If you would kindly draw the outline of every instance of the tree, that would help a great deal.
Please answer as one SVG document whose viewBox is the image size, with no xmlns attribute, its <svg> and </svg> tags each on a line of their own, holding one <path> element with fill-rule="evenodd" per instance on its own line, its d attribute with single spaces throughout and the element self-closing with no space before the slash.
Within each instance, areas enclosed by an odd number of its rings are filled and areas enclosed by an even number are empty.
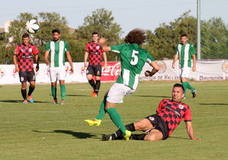
<svg viewBox="0 0 228 160">
<path fill-rule="evenodd" d="M 211 18 L 210 20 L 206 21 L 203 22 L 202 27 L 202 58 L 212 59 L 217 58 L 215 59 L 224 58 L 228 58 L 228 30 L 225 24 L 221 18 Z"/>
<path fill-rule="evenodd" d="M 108 40 L 111 45 L 118 44 L 122 41 L 121 40 L 120 36 L 122 32 L 121 33 L 121 28 L 119 24 L 116 23 L 114 17 L 112 16 L 112 12 L 103 8 L 99 9 L 98 9 L 92 12 L 92 14 L 84 18 L 84 22 L 82 26 L 78 27 L 76 30 L 76 34 L 78 45 L 80 45 L 80 48 L 84 48 L 80 50 L 79 51 L 79 55 L 77 56 L 83 57 L 84 53 L 84 49 L 85 45 L 86 42 L 91 41 L 91 36 L 93 32 L 97 32 L 102 36 L 108 39 Z M 111 54 L 109 53 L 108 59 L 113 61 L 116 55 L 115 54 Z"/>
<path fill-rule="evenodd" d="M 154 32 L 150 31 L 147 31 L 147 38 L 146 43 L 144 46 L 146 49 L 153 53 L 153 54 L 157 59 L 172 58 L 175 51 L 176 46 L 179 41 L 179 39 L 180 35 L 184 33 L 188 34 L 189 38 L 191 42 L 196 43 L 196 20 L 193 16 L 189 16 L 190 11 L 189 11 L 187 12 L 186 12 L 178 18 L 174 20 L 174 21 L 167 24 L 164 23 L 154 30 Z"/>
</svg>

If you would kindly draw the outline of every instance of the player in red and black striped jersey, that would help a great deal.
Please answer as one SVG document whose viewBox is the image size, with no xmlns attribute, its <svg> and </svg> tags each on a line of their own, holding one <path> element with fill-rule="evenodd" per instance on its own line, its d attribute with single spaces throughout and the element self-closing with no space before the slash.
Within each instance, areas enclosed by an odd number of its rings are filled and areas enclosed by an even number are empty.
<svg viewBox="0 0 228 160">
<path fill-rule="evenodd" d="M 192 124 L 192 116 L 190 108 L 187 104 L 181 102 L 181 100 L 184 96 L 184 87 L 180 84 L 176 84 L 173 86 L 172 93 L 172 99 L 163 99 L 159 104 L 156 110 L 156 114 L 152 115 L 149 116 L 137 122 L 126 125 L 126 128 L 130 131 L 143 131 L 146 133 L 140 134 L 132 134 L 131 139 L 138 140 L 147 140 L 152 141 L 166 139 L 169 137 L 178 126 L 181 122 L 183 119 L 185 122 L 186 126 L 186 130 L 190 139 L 193 140 L 200 140 L 194 136 Z M 102 136 L 102 140 L 110 140 L 123 139 L 122 131 L 118 130 L 114 134 L 108 135 L 104 135 Z"/>
<path fill-rule="evenodd" d="M 100 83 L 102 68 L 101 63 L 104 58 L 104 67 L 106 67 L 107 63 L 107 59 L 106 54 L 103 50 L 99 43 L 98 44 L 99 39 L 99 35 L 97 32 L 93 32 L 92 35 L 92 41 L 86 44 L 84 59 L 84 66 L 83 70 L 85 70 L 87 68 L 86 72 L 87 74 L 87 78 L 89 82 L 93 89 L 91 96 L 96 97 L 97 97 L 100 87 L 101 81 Z M 87 59 L 89 59 L 89 63 L 87 66 Z"/>
<path fill-rule="evenodd" d="M 15 72 L 19 72 L 19 76 L 21 84 L 21 93 L 24 100 L 23 103 L 28 103 L 28 101 L 32 103 L 34 102 L 33 97 L 32 99 L 32 94 L 35 88 L 35 77 L 34 66 L 33 68 L 34 60 L 37 64 L 36 67 L 36 71 L 40 70 L 39 69 L 38 56 L 39 51 L 36 46 L 35 46 L 30 43 L 30 39 L 29 34 L 25 33 L 22 37 L 22 42 L 24 42 L 20 45 L 17 45 L 13 56 L 13 60 L 15 65 Z M 26 87 L 27 89 L 27 80 L 30 84 L 28 94 L 27 96 L 27 94 Z"/>
</svg>

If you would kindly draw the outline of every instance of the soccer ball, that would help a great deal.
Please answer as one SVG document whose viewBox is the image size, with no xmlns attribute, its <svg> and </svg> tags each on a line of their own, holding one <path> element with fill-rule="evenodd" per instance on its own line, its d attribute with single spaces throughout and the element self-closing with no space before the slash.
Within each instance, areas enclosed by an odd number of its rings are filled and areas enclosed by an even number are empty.
<svg viewBox="0 0 228 160">
<path fill-rule="evenodd" d="M 29 33 L 33 33 L 32 34 L 37 32 L 38 31 L 40 27 L 37 21 L 38 20 L 32 19 L 26 22 L 26 29 Z"/>
</svg>

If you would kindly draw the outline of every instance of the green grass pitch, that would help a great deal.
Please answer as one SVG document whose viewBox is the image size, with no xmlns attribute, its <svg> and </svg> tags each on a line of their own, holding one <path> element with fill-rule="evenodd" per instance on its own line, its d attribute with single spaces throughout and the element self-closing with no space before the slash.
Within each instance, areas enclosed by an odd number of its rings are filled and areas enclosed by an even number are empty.
<svg viewBox="0 0 228 160">
<path fill-rule="evenodd" d="M 89 118 L 94 118 L 97 113 L 100 102 L 106 90 L 110 87 L 111 83 L 103 83 L 100 94 L 98 98 L 93 98 L 88 96 L 91 90 L 88 84 L 67 84 L 67 95 L 65 105 L 55 105 L 50 103 L 51 99 L 49 89 L 49 85 L 38 85 L 34 93 L 34 97 L 37 103 L 24 105 L 21 102 L 20 89 L 19 85 L 12 85 L 0 86 L 0 160 L 228 160 L 228 82 L 192 82 L 193 86 L 197 88 L 199 95 L 196 99 L 192 99 L 190 93 L 184 101 L 191 106 L 193 114 L 193 125 L 196 136 L 202 139 L 201 141 L 190 141 L 186 134 L 183 122 L 175 131 L 173 135 L 168 139 L 164 141 L 151 142 L 141 141 L 110 141 L 106 142 L 100 141 L 101 134 L 114 132 L 116 129 L 107 115 L 105 119 L 100 127 L 89 127 L 82 121 Z M 126 97 L 124 103 L 118 106 L 118 110 L 122 116 L 125 124 L 141 119 L 146 116 L 154 113 L 158 103 L 161 99 L 170 97 L 170 91 L 171 87 L 174 82 L 141 82 L 136 92 L 132 95 Z"/>
</svg>

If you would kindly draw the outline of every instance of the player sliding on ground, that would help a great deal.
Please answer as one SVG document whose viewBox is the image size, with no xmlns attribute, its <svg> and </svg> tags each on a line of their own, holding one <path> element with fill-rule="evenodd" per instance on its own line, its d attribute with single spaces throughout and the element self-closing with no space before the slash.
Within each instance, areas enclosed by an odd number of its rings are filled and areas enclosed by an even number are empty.
<svg viewBox="0 0 228 160">
<path fill-rule="evenodd" d="M 193 45 L 188 43 L 188 37 L 186 34 L 182 34 L 180 37 L 180 42 L 182 42 L 177 45 L 176 53 L 174 56 L 172 66 L 175 70 L 175 65 L 177 60 L 179 59 L 179 65 L 181 70 L 180 79 L 182 84 L 185 89 L 186 92 L 188 88 L 191 91 L 193 99 L 194 98 L 196 97 L 196 89 L 192 87 L 189 82 L 190 74 L 191 69 L 194 73 L 196 70 L 196 53 L 195 49 Z"/>
<path fill-rule="evenodd" d="M 190 107 L 184 103 L 180 102 L 184 96 L 184 87 L 180 84 L 176 84 L 173 86 L 172 93 L 172 99 L 162 99 L 156 110 L 156 114 L 152 115 L 149 116 L 137 122 L 126 125 L 126 129 L 132 132 L 137 131 L 143 131 L 146 133 L 140 134 L 132 134 L 130 138 L 130 139 L 137 140 L 147 140 L 149 141 L 164 140 L 168 138 L 178 126 L 181 122 L 183 120 L 185 121 L 187 134 L 191 140 L 200 140 L 194 136 L 192 124 L 192 117 Z M 102 136 L 102 140 L 106 141 L 111 140 L 123 139 L 123 135 L 121 131 L 119 130 L 114 133 L 110 135 L 104 135 Z"/>
<path fill-rule="evenodd" d="M 72 59 L 71 55 L 69 51 L 69 44 L 65 41 L 61 40 L 61 34 L 59 29 L 54 29 L 53 31 L 52 29 L 52 34 L 53 40 L 50 41 L 46 44 L 45 61 L 48 67 L 49 67 L 51 84 L 51 94 L 53 98 L 53 103 L 56 104 L 58 103 L 57 98 L 57 82 L 58 80 L 60 84 L 61 100 L 61 104 L 64 104 L 64 99 L 66 95 L 65 80 L 66 74 L 65 61 L 65 57 L 66 57 L 70 65 L 70 71 L 73 72 L 73 66 Z M 49 53 L 50 55 L 50 62 L 49 59 Z"/>
<path fill-rule="evenodd" d="M 39 69 L 38 55 L 39 51 L 36 46 L 32 45 L 30 42 L 30 38 L 29 34 L 25 33 L 22 37 L 22 44 L 17 46 L 14 53 L 13 58 L 13 59 L 15 66 L 15 72 L 19 72 L 19 76 L 21 84 L 21 92 L 23 99 L 23 103 L 26 104 L 29 102 L 32 103 L 34 102 L 34 99 L 32 98 L 32 94 L 35 88 L 35 77 L 34 66 L 33 68 L 34 61 L 37 62 L 36 69 L 36 73 Z M 27 88 L 27 80 L 30 84 L 28 93 L 28 95 L 26 90 Z"/>
<path fill-rule="evenodd" d="M 152 71 L 146 71 L 146 76 L 151 76 L 155 74 L 159 69 L 159 67 L 157 63 L 150 53 L 144 49 L 139 46 L 144 43 L 146 36 L 144 31 L 139 29 L 134 29 L 128 33 L 125 39 L 125 43 L 117 46 L 110 47 L 105 45 L 106 40 L 102 37 L 99 42 L 102 45 L 105 52 L 112 51 L 120 55 L 121 67 L 121 72 L 116 82 L 112 86 L 104 98 L 100 106 L 99 113 L 94 120 L 84 120 L 90 126 L 99 126 L 106 113 L 108 113 L 112 121 L 120 130 L 123 134 L 127 141 L 131 135 L 131 132 L 127 130 L 121 119 L 120 115 L 116 109 L 116 104 L 123 103 L 123 97 L 135 92 L 138 85 L 139 80 L 139 76 L 142 70 L 145 63 L 147 62 L 153 67 Z"/>
</svg>

